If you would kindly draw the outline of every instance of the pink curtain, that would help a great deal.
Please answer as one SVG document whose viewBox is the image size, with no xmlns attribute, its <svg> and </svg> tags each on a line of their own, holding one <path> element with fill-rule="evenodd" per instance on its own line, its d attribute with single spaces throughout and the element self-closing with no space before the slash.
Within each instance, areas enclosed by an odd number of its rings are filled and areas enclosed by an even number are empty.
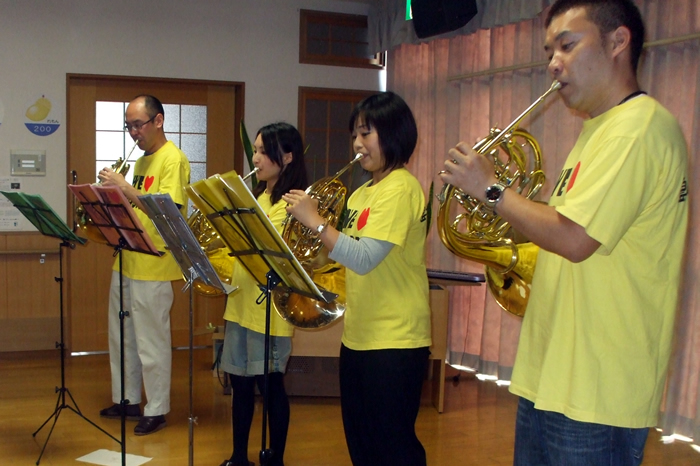
<svg viewBox="0 0 700 466">
<path fill-rule="evenodd" d="M 486 136 L 491 127 L 504 127 L 550 87 L 551 81 L 545 66 L 543 13 L 533 19 L 446 39 L 415 45 L 404 44 L 390 51 L 388 59 L 388 88 L 404 97 L 417 117 L 420 135 L 418 148 L 410 167 L 427 191 L 434 182 L 438 193 L 442 185 L 437 175 L 442 168 L 448 149 L 460 141 L 474 142 Z M 700 385 L 700 294 L 698 290 L 700 267 L 700 251 L 697 246 L 700 233 L 700 205 L 697 201 L 700 170 L 700 3 L 695 0 L 637 0 L 647 25 L 647 50 L 640 69 L 641 87 L 665 105 L 678 119 L 686 135 L 690 159 L 690 200 L 691 212 L 684 285 L 680 304 L 675 352 L 672 360 L 662 425 L 666 432 L 698 438 Z M 465 366 L 499 380 L 509 380 L 520 330 L 520 319 L 501 310 L 484 286 L 454 286 L 449 288 L 451 305 L 448 363 Z M 558 172 L 580 131 L 582 120 L 571 113 L 557 97 L 552 97 L 521 122 L 521 127 L 531 132 L 540 143 L 544 158 L 544 172 L 550 176 L 540 195 L 540 200 L 547 200 Z M 482 273 L 481 265 L 454 256 L 442 244 L 433 226 L 429 238 L 427 249 L 428 268 Z M 433 223 L 438 208 L 435 200 Z"/>
</svg>

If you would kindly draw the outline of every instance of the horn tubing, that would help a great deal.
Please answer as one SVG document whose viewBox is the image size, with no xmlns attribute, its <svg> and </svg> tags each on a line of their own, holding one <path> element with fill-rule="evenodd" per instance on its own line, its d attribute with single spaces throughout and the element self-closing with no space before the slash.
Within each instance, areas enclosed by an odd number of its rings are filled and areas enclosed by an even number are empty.
<svg viewBox="0 0 700 466">
<path fill-rule="evenodd" d="M 353 166 L 353 165 L 364 157 L 364 154 L 360 153 L 357 153 L 354 159 L 341 169 L 337 172 L 329 179 L 327 179 L 323 186 L 315 189 L 319 191 L 338 178 L 346 171 Z M 308 195 L 313 186 L 312 184 L 306 191 Z"/>
<path fill-rule="evenodd" d="M 120 173 L 126 164 L 128 160 L 138 145 L 138 139 L 137 139 L 134 144 L 134 145 L 129 153 L 122 162 L 121 164 L 115 172 Z"/>
<path fill-rule="evenodd" d="M 257 173 L 260 169 L 257 167 L 255 167 L 255 168 L 241 179 L 244 181 L 245 181 Z"/>
<path fill-rule="evenodd" d="M 536 107 L 553 92 L 559 90 L 561 87 L 561 83 L 555 79 L 549 89 L 536 100 L 526 109 L 521 114 L 499 133 L 498 137 L 491 139 L 484 147 L 480 148 L 479 153 L 487 153 L 496 145 L 501 143 L 517 125 Z"/>
</svg>

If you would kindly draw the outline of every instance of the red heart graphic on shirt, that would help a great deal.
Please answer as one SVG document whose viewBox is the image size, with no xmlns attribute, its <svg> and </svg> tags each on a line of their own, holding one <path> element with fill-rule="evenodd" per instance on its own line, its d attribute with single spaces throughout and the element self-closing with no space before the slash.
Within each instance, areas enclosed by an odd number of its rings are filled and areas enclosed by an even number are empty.
<svg viewBox="0 0 700 466">
<path fill-rule="evenodd" d="M 145 179 L 145 181 L 144 186 L 146 191 L 148 191 L 154 180 L 154 176 L 147 176 Z"/>
<path fill-rule="evenodd" d="M 570 191 L 574 184 L 582 162 L 578 162 L 571 176 L 570 180 L 566 189 L 567 192 Z"/>
<path fill-rule="evenodd" d="M 358 221 L 358 231 L 362 229 L 367 223 L 370 211 L 370 208 L 366 208 L 360 215 Z"/>
</svg>

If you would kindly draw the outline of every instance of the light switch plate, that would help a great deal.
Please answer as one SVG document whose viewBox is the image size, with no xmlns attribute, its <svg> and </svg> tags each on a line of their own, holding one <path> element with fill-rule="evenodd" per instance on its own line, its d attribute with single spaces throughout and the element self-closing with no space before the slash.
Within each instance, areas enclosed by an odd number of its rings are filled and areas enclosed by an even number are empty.
<svg viewBox="0 0 700 466">
<path fill-rule="evenodd" d="M 46 176 L 46 157 L 45 150 L 11 150 L 11 176 Z"/>
</svg>

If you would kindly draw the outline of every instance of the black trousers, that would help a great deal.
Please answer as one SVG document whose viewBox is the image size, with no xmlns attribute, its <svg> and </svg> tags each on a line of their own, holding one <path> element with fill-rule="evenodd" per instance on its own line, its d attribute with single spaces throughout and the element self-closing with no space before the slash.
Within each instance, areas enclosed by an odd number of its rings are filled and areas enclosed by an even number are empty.
<svg viewBox="0 0 700 466">
<path fill-rule="evenodd" d="M 426 372 L 429 353 L 428 348 L 371 350 L 367 351 L 355 351 L 341 345 L 339 368 L 342 415 L 346 439 L 353 466 L 384 466 L 391 465 L 414 466 L 426 466 L 425 450 L 415 433 L 415 423 L 420 405 L 421 391 Z"/>
</svg>

